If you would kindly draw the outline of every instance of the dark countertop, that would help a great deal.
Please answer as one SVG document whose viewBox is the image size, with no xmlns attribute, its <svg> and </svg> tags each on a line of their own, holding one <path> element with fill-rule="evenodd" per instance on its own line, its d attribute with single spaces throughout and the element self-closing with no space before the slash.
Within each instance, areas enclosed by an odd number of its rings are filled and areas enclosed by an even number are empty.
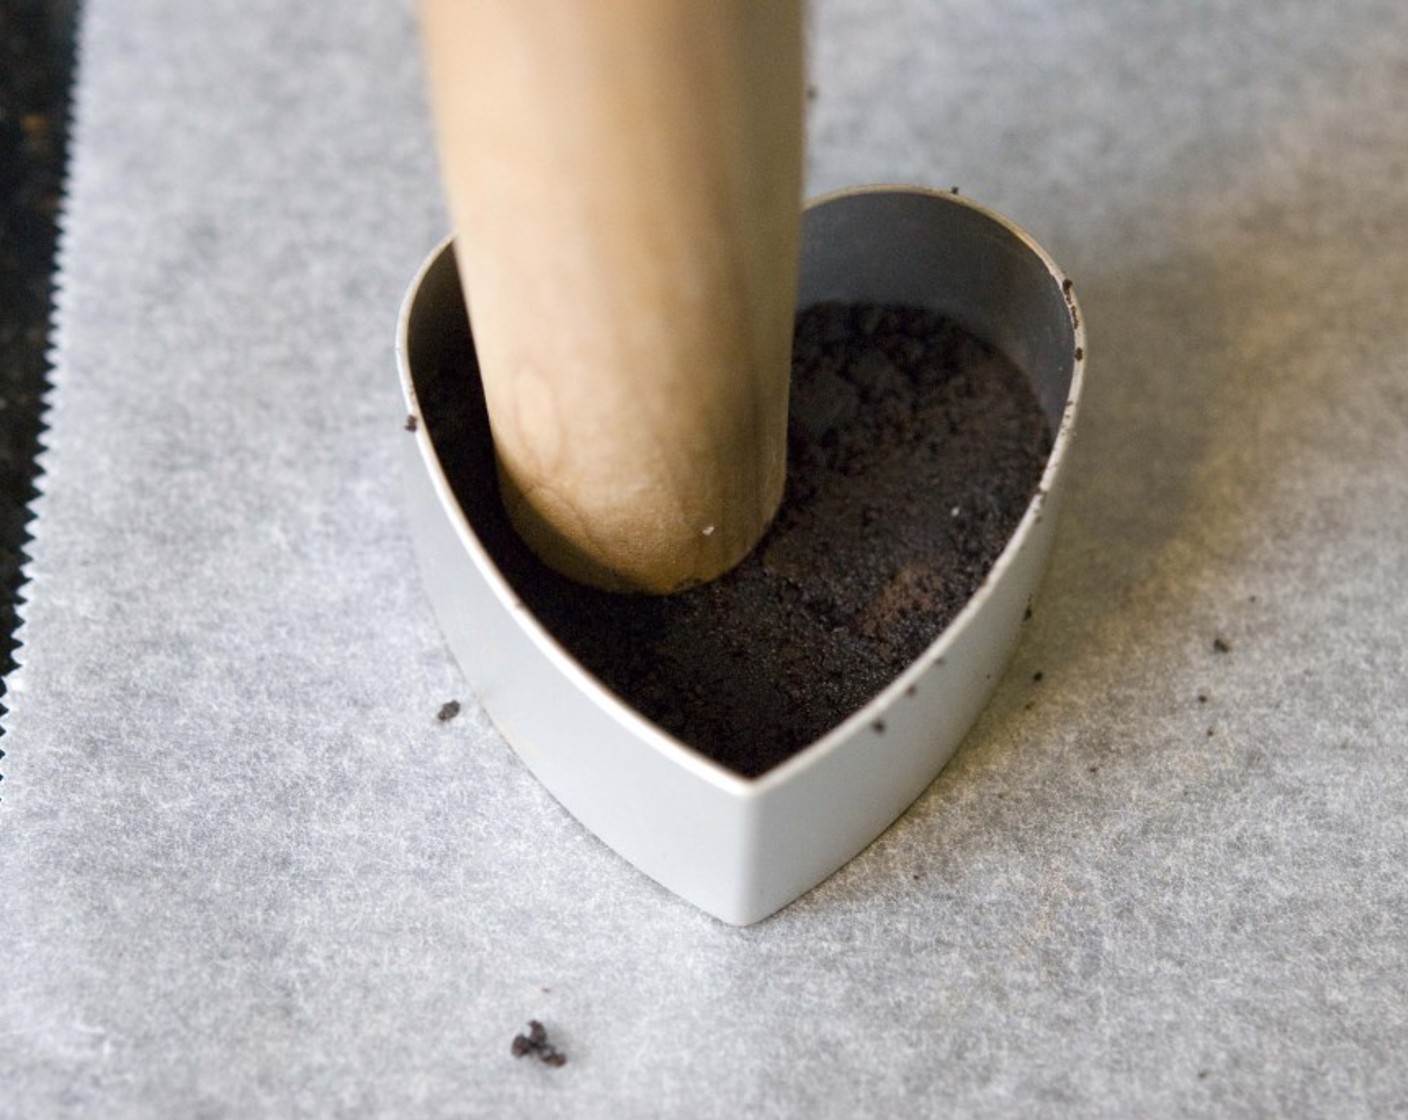
<svg viewBox="0 0 1408 1120">
<path fill-rule="evenodd" d="M 0 636 L 0 675 L 13 668 L 15 606 L 23 581 L 21 574 L 39 442 L 41 402 L 48 380 L 47 348 L 58 215 L 62 191 L 75 10 L 73 0 L 0 0 Z"/>
</svg>

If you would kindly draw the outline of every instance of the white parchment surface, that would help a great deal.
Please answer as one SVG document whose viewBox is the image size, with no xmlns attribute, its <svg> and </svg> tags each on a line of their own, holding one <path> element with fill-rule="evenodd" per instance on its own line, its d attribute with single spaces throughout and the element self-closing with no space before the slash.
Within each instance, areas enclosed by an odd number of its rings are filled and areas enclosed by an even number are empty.
<svg viewBox="0 0 1408 1120">
<path fill-rule="evenodd" d="M 393 327 L 403 287 L 444 228 L 410 7 L 386 0 L 91 0 L 85 7 L 48 446 L 0 790 L 0 1113 L 7 1117 L 672 1117 L 1401 1115 L 1408 1111 L 1408 594 L 1408 7 L 1397 1 L 824 0 L 812 12 L 811 190 L 886 180 L 955 186 L 1024 224 L 1075 277 L 1091 332 L 1090 394 L 1051 572 L 1010 674 L 955 761 L 903 819 L 845 870 L 770 921 L 736 931 L 691 910 L 603 848 L 540 789 L 471 702 L 424 603 L 401 514 Z M 560 1070 L 509 1055 L 510 1039 L 535 1017 L 570 1058 Z M 434 717 L 450 697 L 466 705 L 450 723 Z"/>
</svg>

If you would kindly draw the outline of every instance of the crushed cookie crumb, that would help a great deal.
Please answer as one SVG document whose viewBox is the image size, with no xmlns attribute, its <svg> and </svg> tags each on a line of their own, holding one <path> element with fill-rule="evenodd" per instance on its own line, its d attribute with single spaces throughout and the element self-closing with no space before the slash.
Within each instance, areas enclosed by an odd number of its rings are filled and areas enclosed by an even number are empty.
<svg viewBox="0 0 1408 1120">
<path fill-rule="evenodd" d="M 545 1064 L 556 1068 L 566 1064 L 567 1056 L 548 1042 L 546 1029 L 539 1020 L 530 1020 L 526 1034 L 522 1033 L 516 1035 L 511 1044 L 511 1052 L 514 1057 L 519 1058 L 534 1054 Z"/>
</svg>

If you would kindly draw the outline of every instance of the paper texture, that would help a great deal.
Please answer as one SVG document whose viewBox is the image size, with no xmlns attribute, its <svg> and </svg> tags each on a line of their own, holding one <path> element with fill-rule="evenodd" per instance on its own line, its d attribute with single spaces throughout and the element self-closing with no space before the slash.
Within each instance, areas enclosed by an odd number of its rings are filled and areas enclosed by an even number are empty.
<svg viewBox="0 0 1408 1120">
<path fill-rule="evenodd" d="M 811 189 L 888 180 L 958 187 L 1026 226 L 1075 277 L 1092 336 L 1088 405 L 1049 579 L 1010 674 L 954 763 L 898 824 L 846 869 L 773 919 L 741 932 L 693 912 L 602 847 L 544 794 L 471 702 L 423 601 L 401 515 L 393 325 L 405 283 L 444 228 L 411 11 L 403 3 L 134 0 L 85 6 L 50 433 L 0 791 L 0 1114 L 12 1117 L 1142 1115 L 1387 1115 L 1408 1112 L 1408 870 L 1408 600 L 1408 7 L 1390 0 L 1149 3 L 818 2 L 812 16 Z M 557 1070 L 509 1051 L 532 1018 L 570 1058 Z M 434 718 L 450 697 L 465 703 L 450 723 Z"/>
</svg>

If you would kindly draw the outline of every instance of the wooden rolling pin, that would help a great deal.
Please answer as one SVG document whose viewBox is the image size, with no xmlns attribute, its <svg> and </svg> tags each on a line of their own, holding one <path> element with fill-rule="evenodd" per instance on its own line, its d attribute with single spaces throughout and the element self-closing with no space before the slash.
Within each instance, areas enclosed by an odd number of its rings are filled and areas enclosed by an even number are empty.
<svg viewBox="0 0 1408 1120">
<path fill-rule="evenodd" d="M 521 535 L 550 566 L 575 579 L 608 589 L 668 593 L 712 579 L 742 559 L 762 535 L 780 503 L 785 477 L 786 416 L 801 200 L 804 83 L 801 0 L 420 0 L 442 165 L 507 509 Z"/>
</svg>

